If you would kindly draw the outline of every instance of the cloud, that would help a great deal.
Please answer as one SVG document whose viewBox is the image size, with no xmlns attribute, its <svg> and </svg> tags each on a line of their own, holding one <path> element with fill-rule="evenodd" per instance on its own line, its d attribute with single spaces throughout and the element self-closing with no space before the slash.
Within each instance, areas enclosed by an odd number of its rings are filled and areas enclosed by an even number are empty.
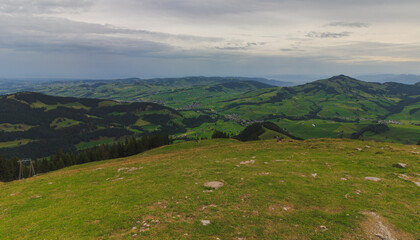
<svg viewBox="0 0 420 240">
<path fill-rule="evenodd" d="M 216 46 L 215 49 L 222 50 L 245 50 L 255 48 L 261 46 L 263 46 L 267 43 L 263 42 L 254 42 L 238 43 L 226 42 L 228 43 L 224 43 L 223 46 Z"/>
<path fill-rule="evenodd" d="M 0 7 L 0 13 L 12 13 L 37 14 L 54 13 L 73 12 L 77 12 L 89 9 L 93 4 L 93 0 L 2 0 Z"/>
<path fill-rule="evenodd" d="M 149 54 L 158 54 L 165 53 L 170 54 L 174 51 L 182 51 L 181 47 L 174 44 L 180 42 L 185 44 L 200 43 L 216 43 L 223 42 L 224 38 L 210 37 L 203 37 L 191 35 L 179 34 L 172 34 L 134 29 L 121 28 L 107 24 L 96 24 L 73 21 L 61 18 L 16 15 L 14 16 L 0 15 L 0 49 L 11 49 L 16 51 L 35 52 L 48 52 L 75 53 L 84 54 L 88 53 L 105 54 L 118 54 L 131 56 Z"/>
<path fill-rule="evenodd" d="M 351 32 L 342 32 L 338 33 L 328 32 L 314 32 L 314 31 L 306 34 L 305 36 L 309 38 L 340 38 L 347 37 L 351 35 Z"/>
<path fill-rule="evenodd" d="M 325 26 L 341 27 L 358 28 L 365 28 L 371 26 L 367 23 L 357 22 L 332 22 L 328 24 Z"/>
</svg>

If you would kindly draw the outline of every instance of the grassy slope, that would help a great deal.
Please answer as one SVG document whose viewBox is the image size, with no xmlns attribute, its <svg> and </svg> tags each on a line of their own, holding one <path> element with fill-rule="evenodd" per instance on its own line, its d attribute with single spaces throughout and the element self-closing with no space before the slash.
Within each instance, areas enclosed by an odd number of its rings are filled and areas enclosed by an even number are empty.
<svg viewBox="0 0 420 240">
<path fill-rule="evenodd" d="M 190 142 L 163 147 L 133 157 L 75 166 L 29 179 L 0 185 L 0 237 L 7 239 L 87 239 L 98 238 L 130 239 L 136 233 L 136 238 L 163 239 L 214 239 L 218 237 L 222 239 L 330 239 L 363 237 L 360 225 L 366 217 L 360 213 L 372 210 L 384 217 L 388 223 L 406 234 L 404 239 L 415 239 L 420 237 L 419 188 L 411 182 L 398 178 L 397 174 L 405 174 L 414 179 L 420 172 L 418 146 L 331 139 L 314 140 L 277 143 L 273 140 L 242 143 L 232 140 L 212 140 L 195 143 Z M 213 192 L 207 192 L 201 184 L 213 180 L 223 181 L 225 186 Z M 409 163 L 408 169 L 397 169 L 390 166 L 397 162 Z M 383 178 L 380 182 L 364 181 L 365 176 L 373 176 Z M 149 231 L 141 232 L 143 221 L 151 225 Z M 199 222 L 204 219 L 210 220 L 211 224 L 205 227 Z M 255 160 L 254 164 L 240 165 L 240 161 Z M 320 225 L 326 225 L 329 231 L 319 232 Z M 310 177 L 317 172 L 318 178 Z M 349 179 L 342 182 L 342 177 Z M 151 222 L 159 219 L 159 223 Z"/>
</svg>

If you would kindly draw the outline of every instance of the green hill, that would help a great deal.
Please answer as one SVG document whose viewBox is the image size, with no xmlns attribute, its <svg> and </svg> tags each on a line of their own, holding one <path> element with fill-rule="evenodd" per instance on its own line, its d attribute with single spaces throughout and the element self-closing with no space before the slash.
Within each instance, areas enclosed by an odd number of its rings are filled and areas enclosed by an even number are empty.
<svg viewBox="0 0 420 240">
<path fill-rule="evenodd" d="M 159 132 L 164 132 L 170 134 L 184 130 L 181 114 L 170 108 L 153 103 L 124 103 L 107 100 L 63 97 L 56 97 L 30 92 L 23 92 L 10 95 L 0 96 L 0 108 L 2 112 L 0 116 L 0 155 L 36 158 L 47 156 L 54 153 L 60 148 L 67 151 L 90 147 L 97 144 L 111 142 L 123 136 L 135 134 L 144 135 Z"/>
<path fill-rule="evenodd" d="M 2 239 L 319 239 L 374 239 L 380 236 L 411 240 L 420 239 L 420 216 L 418 211 L 419 187 L 414 183 L 419 181 L 419 147 L 406 145 L 335 139 L 326 139 L 284 142 L 279 143 L 274 140 L 245 142 L 220 139 L 176 144 L 160 148 L 132 157 L 79 165 L 20 181 L 0 184 L 0 235 Z M 202 186 L 209 181 L 221 181 L 224 185 L 216 190 Z M 391 166 L 399 162 L 408 164 L 406 168 L 396 168 Z"/>
<path fill-rule="evenodd" d="M 243 141 L 264 140 L 277 138 L 275 139 L 289 139 L 302 140 L 287 132 L 286 130 L 281 128 L 275 124 L 270 122 L 264 122 L 260 123 L 255 123 L 247 127 L 238 135 L 234 138 Z"/>
<path fill-rule="evenodd" d="M 24 91 L 38 92 L 50 95 L 66 97 L 93 98 L 108 99 L 126 101 L 156 101 L 160 103 L 169 99 L 161 99 L 159 98 L 170 93 L 173 97 L 176 92 L 184 94 L 184 91 L 195 93 L 194 87 L 204 90 L 208 87 L 213 85 L 226 84 L 222 88 L 229 90 L 229 94 L 236 93 L 242 93 L 261 88 L 272 87 L 273 81 L 269 81 L 265 79 L 255 78 L 216 77 L 186 77 L 184 78 L 140 79 L 135 78 L 115 80 L 82 80 L 33 83 L 26 81 L 16 81 L 11 85 L 9 80 L 0 81 L 0 94 L 7 94 Z M 170 101 L 166 104 L 171 107 Z M 184 104 L 189 103 L 185 100 Z M 210 96 L 208 94 L 202 97 Z M 212 91 L 214 93 L 219 91 Z"/>
<path fill-rule="evenodd" d="M 418 108 L 420 108 L 420 86 L 394 83 L 370 83 L 357 80 L 346 76 L 340 75 L 329 79 L 321 80 L 295 87 L 272 88 L 256 90 L 245 94 L 240 97 L 221 103 L 217 109 L 220 113 L 239 116 L 244 120 L 271 121 L 287 129 L 293 134 L 302 138 L 327 137 L 348 137 L 366 127 L 381 121 L 391 125 L 391 134 L 384 133 L 362 136 L 366 139 L 372 139 L 384 141 L 395 141 L 407 143 L 416 143 L 420 135 L 420 121 Z"/>
<path fill-rule="evenodd" d="M 117 99 L 140 102 L 152 102 L 176 109 L 184 118 L 179 120 L 173 125 L 175 129 L 184 128 L 176 134 L 178 138 L 210 137 L 213 131 L 222 131 L 237 135 L 247 126 L 255 122 L 270 121 L 288 130 L 290 134 L 300 138 L 349 138 L 357 135 L 361 139 L 395 142 L 410 144 L 418 143 L 420 134 L 420 85 L 408 85 L 396 83 L 373 83 L 360 81 L 344 75 L 341 75 L 293 87 L 275 87 L 262 83 L 260 79 L 227 78 L 211 77 L 195 77 L 145 80 L 137 79 L 129 79 L 110 81 L 78 81 L 41 83 L 25 87 L 53 95 Z M 367 128 L 371 128 L 379 123 L 387 124 L 390 130 L 377 133 L 368 131 L 361 135 L 356 134 Z M 20 128 L 27 128 L 31 126 L 20 125 L 16 126 L 3 125 L 3 129 Z M 76 124 L 77 122 L 62 119 L 65 124 Z M 148 123 L 139 119 L 138 125 L 143 125 Z"/>
</svg>

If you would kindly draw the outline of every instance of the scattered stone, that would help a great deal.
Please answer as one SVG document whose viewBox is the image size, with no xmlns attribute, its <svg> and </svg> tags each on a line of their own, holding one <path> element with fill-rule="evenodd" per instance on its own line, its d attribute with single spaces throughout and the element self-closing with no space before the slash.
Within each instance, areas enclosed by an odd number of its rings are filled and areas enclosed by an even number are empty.
<svg viewBox="0 0 420 240">
<path fill-rule="evenodd" d="M 284 211 L 288 211 L 292 209 L 292 208 L 288 206 L 284 206 L 282 207 Z"/>
<path fill-rule="evenodd" d="M 361 190 L 357 190 L 356 189 L 355 194 L 359 195 L 361 192 Z"/>
<path fill-rule="evenodd" d="M 365 181 L 366 180 L 377 182 L 382 180 L 381 179 L 376 177 L 365 177 Z"/>
<path fill-rule="evenodd" d="M 319 175 L 317 173 L 315 173 L 311 174 L 311 176 L 315 178 Z"/>
<path fill-rule="evenodd" d="M 277 162 L 288 162 L 292 160 L 290 160 L 274 160 Z"/>
<path fill-rule="evenodd" d="M 207 226 L 208 225 L 212 223 L 208 220 L 201 220 L 201 222 L 203 226 Z"/>
<path fill-rule="evenodd" d="M 409 181 L 410 180 L 409 176 L 408 176 L 404 174 L 400 174 L 399 176 L 398 174 L 398 178 Z"/>
<path fill-rule="evenodd" d="M 406 168 L 407 166 L 407 164 L 401 163 L 398 163 L 391 165 L 396 168 Z"/>
<path fill-rule="evenodd" d="M 412 182 L 417 185 L 419 188 L 420 186 L 420 182 L 414 182 L 416 181 Z"/>
<path fill-rule="evenodd" d="M 20 194 L 18 193 L 14 193 L 10 194 L 10 196 L 14 196 Z"/>
<path fill-rule="evenodd" d="M 47 184 L 51 185 L 54 183 L 50 182 Z"/>
<path fill-rule="evenodd" d="M 202 211 L 208 208 L 213 207 L 211 208 L 216 208 L 217 206 L 218 205 L 210 204 L 212 205 L 204 206 L 201 208 Z"/>
<path fill-rule="evenodd" d="M 213 192 L 213 190 L 205 190 L 202 192 Z"/>
<path fill-rule="evenodd" d="M 124 167 L 117 170 L 119 171 L 116 172 L 121 172 L 122 171 L 130 169 L 128 168 Z"/>
<path fill-rule="evenodd" d="M 382 234 L 378 233 L 376 233 L 375 236 L 380 239 L 382 240 L 386 240 L 386 239 Z"/>
<path fill-rule="evenodd" d="M 323 232 L 328 231 L 328 228 L 326 226 L 322 225 L 320 227 L 320 231 Z"/>
<path fill-rule="evenodd" d="M 133 230 L 136 230 L 138 228 L 136 227 L 132 227 Z"/>
<path fill-rule="evenodd" d="M 206 187 L 216 189 L 220 188 L 225 185 L 223 184 L 225 183 L 218 181 L 210 181 L 212 182 L 207 182 L 203 185 Z"/>
<path fill-rule="evenodd" d="M 341 181 L 347 181 L 348 179 L 343 177 L 339 179 L 343 180 Z"/>
<path fill-rule="evenodd" d="M 243 161 L 239 163 L 242 165 L 254 164 L 255 162 L 255 160 L 251 160 L 247 161 Z"/>
<path fill-rule="evenodd" d="M 356 148 L 356 150 L 361 151 L 363 150 L 360 148 Z"/>
</svg>

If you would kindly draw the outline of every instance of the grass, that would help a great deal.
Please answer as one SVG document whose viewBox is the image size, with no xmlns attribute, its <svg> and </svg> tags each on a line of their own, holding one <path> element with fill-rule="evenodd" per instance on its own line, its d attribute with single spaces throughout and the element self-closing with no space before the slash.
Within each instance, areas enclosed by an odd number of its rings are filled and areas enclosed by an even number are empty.
<svg viewBox="0 0 420 240">
<path fill-rule="evenodd" d="M 398 174 L 404 174 L 415 180 L 420 172 L 418 146 L 334 139 L 277 142 L 273 140 L 242 143 L 234 140 L 220 139 L 176 144 L 153 150 L 136 156 L 75 166 L 21 181 L 0 184 L 0 236 L 5 239 L 222 239 L 357 239 L 366 239 L 361 226 L 366 218 L 361 212 L 373 211 L 382 216 L 396 229 L 407 234 L 405 239 L 418 239 L 420 235 L 420 215 L 418 211 L 419 188 L 411 182 L 398 178 Z M 211 193 L 202 184 L 215 180 L 224 182 L 225 186 Z M 409 164 L 407 169 L 399 169 L 391 167 L 396 161 Z M 379 182 L 364 181 L 366 175 L 382 178 Z M 210 220 L 211 224 L 203 227 L 200 220 Z M 328 231 L 318 231 L 321 225 L 327 226 Z M 256 160 L 253 164 L 239 164 L 249 160 Z M 312 173 L 317 173 L 318 177 L 311 177 Z M 150 225 L 146 231 L 145 223 Z"/>
<path fill-rule="evenodd" d="M 78 121 L 72 119 L 61 117 L 60 118 L 56 118 L 52 123 L 51 121 L 50 127 L 54 129 L 60 129 L 73 126 L 78 125 L 82 122 Z"/>
<path fill-rule="evenodd" d="M 0 131 L 9 132 L 19 132 L 26 131 L 34 127 L 26 124 L 15 124 L 7 123 L 4 123 L 0 124 Z"/>
<path fill-rule="evenodd" d="M 0 148 L 9 148 L 21 146 L 29 143 L 34 141 L 35 140 L 27 139 L 19 139 L 21 140 L 17 140 L 5 142 L 0 142 Z"/>
<path fill-rule="evenodd" d="M 75 145 L 76 149 L 79 150 L 90 148 L 103 144 L 107 144 L 113 142 L 113 138 L 102 138 L 100 139 L 87 142 L 80 142 L 79 144 Z"/>
</svg>

